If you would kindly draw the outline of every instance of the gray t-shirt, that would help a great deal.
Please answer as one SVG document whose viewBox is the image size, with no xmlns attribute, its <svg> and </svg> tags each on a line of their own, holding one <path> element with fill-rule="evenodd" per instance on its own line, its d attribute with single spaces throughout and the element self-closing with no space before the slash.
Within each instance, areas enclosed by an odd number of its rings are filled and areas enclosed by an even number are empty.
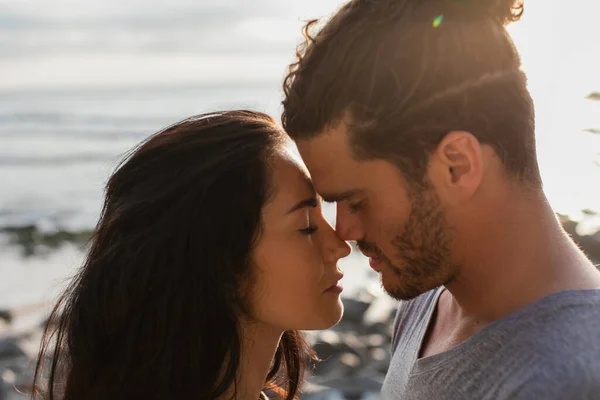
<svg viewBox="0 0 600 400">
<path fill-rule="evenodd" d="M 393 356 L 382 390 L 382 399 L 408 400 L 531 399 L 557 400 L 600 399 L 600 290 L 579 290 L 554 293 L 487 326 L 448 351 L 418 360 L 419 349 L 439 296 L 442 290 L 437 288 L 410 301 L 401 303 L 396 319 L 392 346 Z"/>
</svg>

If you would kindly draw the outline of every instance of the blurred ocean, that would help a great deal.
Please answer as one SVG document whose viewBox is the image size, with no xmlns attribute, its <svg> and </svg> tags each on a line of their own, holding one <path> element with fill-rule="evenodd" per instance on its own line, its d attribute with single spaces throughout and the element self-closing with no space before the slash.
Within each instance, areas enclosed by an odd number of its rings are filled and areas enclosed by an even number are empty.
<svg viewBox="0 0 600 400">
<path fill-rule="evenodd" d="M 303 20 L 335 11 L 341 0 L 227 0 L 165 0 L 157 1 L 127 0 L 54 0 L 0 0 L 0 228 L 34 225 L 43 232 L 83 230 L 93 228 L 100 210 L 104 183 L 124 153 L 147 136 L 182 118 L 216 109 L 251 108 L 280 117 L 281 83 L 287 65 L 292 59 Z M 586 0 L 573 0 L 571 9 L 559 9 L 558 0 L 529 0 L 525 19 L 510 29 L 523 54 L 524 68 L 530 77 L 530 87 L 536 103 L 538 150 L 547 193 L 555 209 L 578 220 L 583 209 L 600 210 L 600 134 L 600 102 L 586 99 L 587 94 L 600 90 L 600 50 L 586 46 L 599 38 L 594 18 L 600 11 L 597 4 Z M 28 302 L 52 294 L 61 286 L 60 278 L 69 274 L 80 262 L 81 253 L 68 246 L 43 258 L 21 259 L 16 249 L 0 241 L 0 305 Z M 357 254 L 348 261 L 358 272 L 347 273 L 349 288 L 375 281 Z M 334 220 L 332 207 L 325 208 L 329 219 Z"/>
<path fill-rule="evenodd" d="M 97 218 L 102 199 L 102 187 L 111 172 L 126 151 L 157 130 L 185 117 L 211 110 L 239 107 L 266 110 L 273 114 L 277 112 L 279 97 L 277 90 L 264 85 L 222 85 L 213 87 L 205 86 L 96 90 L 80 90 L 0 94 L 0 185 L 2 192 L 0 199 L 0 226 L 38 225 L 43 229 L 77 230 L 92 228 Z"/>
</svg>

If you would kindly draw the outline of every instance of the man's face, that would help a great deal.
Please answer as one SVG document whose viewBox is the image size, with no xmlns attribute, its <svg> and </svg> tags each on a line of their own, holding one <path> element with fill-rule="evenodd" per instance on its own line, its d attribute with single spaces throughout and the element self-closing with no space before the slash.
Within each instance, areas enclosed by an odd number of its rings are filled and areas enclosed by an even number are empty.
<svg viewBox="0 0 600 400">
<path fill-rule="evenodd" d="M 368 257 L 372 268 L 380 273 L 383 288 L 395 299 L 411 299 L 426 291 L 448 283 L 456 274 L 457 266 L 451 262 L 452 235 L 448 228 L 443 208 L 432 184 L 427 180 L 423 182 L 406 182 L 396 165 L 384 160 L 358 161 L 353 158 L 343 123 L 312 139 L 297 141 L 297 147 L 311 174 L 316 190 L 325 200 L 337 203 L 336 231 L 344 240 L 355 241 L 363 253 Z"/>
</svg>

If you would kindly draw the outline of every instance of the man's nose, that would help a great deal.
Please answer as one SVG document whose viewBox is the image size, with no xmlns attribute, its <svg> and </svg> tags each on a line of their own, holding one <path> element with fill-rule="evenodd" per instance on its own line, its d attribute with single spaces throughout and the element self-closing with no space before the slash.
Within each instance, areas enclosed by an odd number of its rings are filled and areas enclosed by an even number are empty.
<svg viewBox="0 0 600 400">
<path fill-rule="evenodd" d="M 337 233 L 343 240 L 350 241 L 356 241 L 361 239 L 365 236 L 362 228 L 360 219 L 355 214 L 351 213 L 347 206 L 339 203 L 337 205 L 336 228 Z"/>
</svg>

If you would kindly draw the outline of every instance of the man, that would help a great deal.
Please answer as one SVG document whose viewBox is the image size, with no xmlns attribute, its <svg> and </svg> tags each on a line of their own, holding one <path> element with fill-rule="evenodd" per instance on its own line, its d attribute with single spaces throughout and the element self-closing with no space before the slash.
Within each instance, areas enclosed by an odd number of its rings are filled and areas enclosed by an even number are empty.
<svg viewBox="0 0 600 400">
<path fill-rule="evenodd" d="M 386 291 L 401 302 L 395 325 L 392 361 L 381 392 L 384 399 L 575 399 L 600 398 L 600 273 L 564 232 L 545 197 L 536 158 L 533 106 L 517 53 L 504 25 L 521 16 L 522 7 L 506 0 L 487 1 L 399 0 L 353 0 L 344 5 L 316 35 L 311 34 L 314 21 L 305 28 L 307 39 L 284 84 L 285 97 L 282 120 L 311 173 L 315 187 L 326 201 L 337 202 L 337 231 L 344 239 L 355 241 L 379 275 Z"/>
</svg>

